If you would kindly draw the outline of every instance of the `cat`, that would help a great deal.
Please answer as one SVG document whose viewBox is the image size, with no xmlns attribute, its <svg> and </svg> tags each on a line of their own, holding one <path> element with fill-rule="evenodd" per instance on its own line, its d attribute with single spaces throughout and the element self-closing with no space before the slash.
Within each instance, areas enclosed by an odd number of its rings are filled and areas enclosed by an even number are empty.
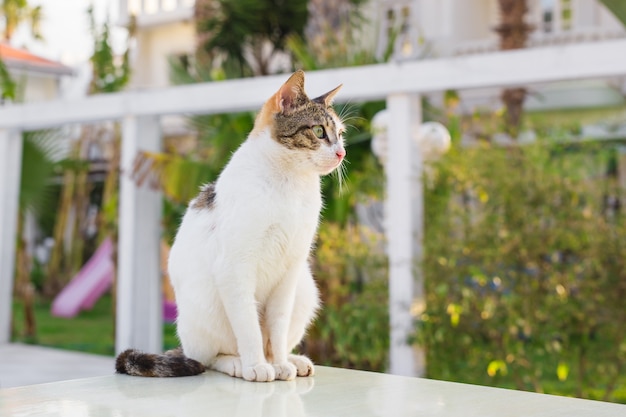
<svg viewBox="0 0 626 417">
<path fill-rule="evenodd" d="M 163 377 L 195 375 L 210 369 L 250 381 L 292 380 L 297 376 L 313 376 L 315 367 L 308 357 L 290 353 L 300 342 L 320 306 L 319 295 L 308 262 L 318 225 L 322 203 L 320 179 L 340 167 L 346 155 L 343 139 L 344 125 L 332 108 L 332 101 L 342 85 L 315 99 L 309 99 L 304 90 L 305 74 L 300 70 L 293 74 L 263 106 L 246 141 L 239 147 L 215 182 L 203 186 L 198 196 L 191 201 L 183 218 L 170 253 L 168 269 L 178 307 L 177 332 L 182 347 L 159 355 L 129 349 L 119 355 L 116 361 L 116 372 L 130 375 Z"/>
</svg>

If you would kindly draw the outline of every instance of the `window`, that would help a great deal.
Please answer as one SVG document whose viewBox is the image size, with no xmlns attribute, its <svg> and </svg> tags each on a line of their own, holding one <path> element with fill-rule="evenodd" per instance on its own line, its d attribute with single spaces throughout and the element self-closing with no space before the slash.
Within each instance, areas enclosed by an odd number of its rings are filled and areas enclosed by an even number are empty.
<svg viewBox="0 0 626 417">
<path fill-rule="evenodd" d="M 571 0 L 540 0 L 540 9 L 541 19 L 540 30 L 545 33 L 551 33 L 572 30 L 572 25 L 573 9 Z"/>
</svg>

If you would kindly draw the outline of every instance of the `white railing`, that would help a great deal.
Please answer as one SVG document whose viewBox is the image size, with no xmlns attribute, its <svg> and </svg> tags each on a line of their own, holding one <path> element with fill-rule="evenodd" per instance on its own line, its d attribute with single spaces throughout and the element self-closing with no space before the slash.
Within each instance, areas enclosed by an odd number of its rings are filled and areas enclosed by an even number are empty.
<svg viewBox="0 0 626 417">
<path fill-rule="evenodd" d="M 119 0 L 120 25 L 126 25 L 129 21 L 130 17 L 135 16 L 138 27 L 145 27 L 190 20 L 193 16 L 195 0 Z"/>
<path fill-rule="evenodd" d="M 529 36 L 526 47 L 538 47 L 573 43 L 594 42 L 622 38 L 626 38 L 626 29 L 603 5 L 596 0 L 572 0 L 567 4 L 561 0 L 555 0 L 551 2 L 545 2 L 541 0 L 530 0 L 529 5 L 530 9 L 526 20 L 535 27 Z M 463 55 L 492 52 L 499 50 L 499 41 L 494 31 L 487 37 L 468 40 L 458 39 L 444 39 L 434 42 L 434 47 L 439 53 L 454 55 Z M 491 15 L 490 24 L 492 28 L 497 26 L 499 22 L 499 14 L 494 11 Z M 493 7 L 497 8 L 493 1 Z"/>
<path fill-rule="evenodd" d="M 556 32 L 552 33 L 543 33 L 535 32 L 530 35 L 527 41 L 526 46 L 530 48 L 580 43 L 606 41 L 626 38 L 626 29 L 611 29 L 596 27 L 598 28 L 590 28 Z M 481 39 L 477 40 L 460 42 L 453 47 L 452 52 L 453 56 L 495 52 L 500 49 L 498 40 L 495 36 L 488 39 Z"/>
<path fill-rule="evenodd" d="M 255 110 L 283 83 L 286 75 L 267 77 L 95 96 L 73 101 L 63 101 L 0 107 L 0 343 L 9 342 L 17 208 L 22 143 L 21 132 L 73 123 L 86 123 L 105 120 L 119 121 L 122 126 L 122 149 L 121 164 L 116 351 L 131 347 L 158 352 L 162 345 L 161 291 L 159 268 L 160 195 L 139 187 L 128 177 L 134 157 L 139 150 L 159 150 L 161 145 L 160 117 L 168 114 L 215 113 Z M 345 83 L 338 100 L 357 102 L 373 99 L 386 99 L 389 114 L 386 174 L 386 235 L 388 242 L 391 334 L 390 372 L 397 374 L 422 374 L 423 368 L 407 340 L 413 330 L 411 306 L 424 305 L 421 273 L 416 266 L 421 254 L 423 196 L 420 179 L 422 167 L 421 155 L 410 138 L 421 119 L 420 95 L 438 90 L 517 86 L 558 81 L 626 76 L 626 40 L 621 40 L 443 59 L 406 62 L 312 72 L 307 75 L 307 90 L 313 95 L 324 92 L 340 83 Z"/>
</svg>

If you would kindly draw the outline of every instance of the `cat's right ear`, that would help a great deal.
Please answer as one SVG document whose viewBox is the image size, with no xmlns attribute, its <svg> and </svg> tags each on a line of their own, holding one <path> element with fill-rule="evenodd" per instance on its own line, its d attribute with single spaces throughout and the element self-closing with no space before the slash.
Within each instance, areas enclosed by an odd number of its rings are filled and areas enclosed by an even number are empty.
<svg viewBox="0 0 626 417">
<path fill-rule="evenodd" d="M 275 103 L 275 113 L 281 112 L 286 114 L 289 113 L 296 108 L 307 99 L 304 89 L 304 73 L 302 70 L 298 70 L 288 79 L 274 96 Z"/>
<path fill-rule="evenodd" d="M 323 95 L 312 100 L 313 101 L 324 106 L 329 107 L 332 105 L 335 96 L 339 91 L 342 88 L 343 84 L 340 84 L 339 86 L 332 90 L 324 94 Z"/>
</svg>

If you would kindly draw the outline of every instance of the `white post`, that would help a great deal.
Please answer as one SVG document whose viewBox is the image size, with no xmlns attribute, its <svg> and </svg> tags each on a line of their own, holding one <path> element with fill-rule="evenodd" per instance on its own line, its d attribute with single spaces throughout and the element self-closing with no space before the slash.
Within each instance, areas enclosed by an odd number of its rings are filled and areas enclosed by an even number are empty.
<svg viewBox="0 0 626 417">
<path fill-rule="evenodd" d="M 19 209 L 19 192 L 21 173 L 22 149 L 23 145 L 21 132 L 18 130 L 0 129 L 0 345 L 10 342 L 11 332 L 12 303 L 14 276 L 18 207 Z"/>
<path fill-rule="evenodd" d="M 422 253 L 423 223 L 423 189 L 421 180 L 422 166 L 422 156 L 413 137 L 417 127 L 421 121 L 421 105 L 419 96 L 410 94 L 393 94 L 387 97 L 387 109 L 389 113 L 388 136 L 388 147 L 386 169 L 386 189 L 387 193 L 385 211 L 389 264 L 389 300 L 391 335 L 390 342 L 390 373 L 409 376 L 423 376 L 425 372 L 425 363 L 423 351 L 410 345 L 408 339 L 415 331 L 412 309 L 424 309 L 423 280 L 420 264 Z"/>
<path fill-rule="evenodd" d="M 119 12 L 118 10 L 119 18 L 119 22 L 121 22 L 121 24 L 126 25 L 129 23 L 129 7 L 128 0 L 120 0 L 119 3 Z"/>
<path fill-rule="evenodd" d="M 118 353 L 128 348 L 134 348 L 153 353 L 162 352 L 163 326 L 163 313 L 160 265 L 160 226 L 162 206 L 161 194 L 144 186 L 138 187 L 131 177 L 134 160 L 139 150 L 154 151 L 161 151 L 161 134 L 158 116 L 128 116 L 123 120 L 122 135 L 120 186 L 118 258 L 116 327 L 116 349 Z"/>
</svg>

